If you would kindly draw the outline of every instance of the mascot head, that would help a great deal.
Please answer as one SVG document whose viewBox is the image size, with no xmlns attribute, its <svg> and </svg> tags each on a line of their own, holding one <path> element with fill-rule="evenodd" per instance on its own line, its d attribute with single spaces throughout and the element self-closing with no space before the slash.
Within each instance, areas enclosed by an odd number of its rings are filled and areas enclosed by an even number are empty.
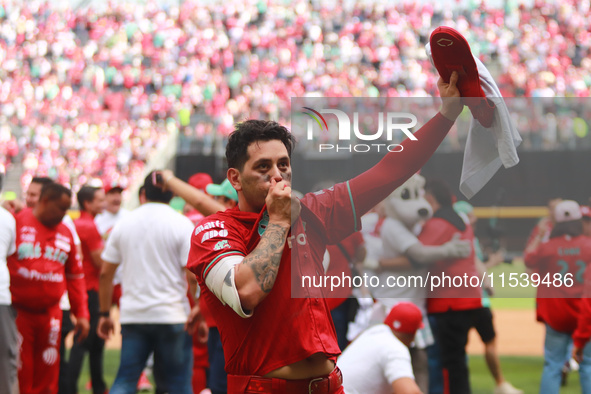
<svg viewBox="0 0 591 394">
<path fill-rule="evenodd" d="M 417 223 L 429 219 L 432 215 L 432 209 L 430 205 L 424 197 L 425 178 L 416 173 L 384 200 L 384 207 L 386 216 L 401 221 L 408 229 L 413 229 Z"/>
</svg>

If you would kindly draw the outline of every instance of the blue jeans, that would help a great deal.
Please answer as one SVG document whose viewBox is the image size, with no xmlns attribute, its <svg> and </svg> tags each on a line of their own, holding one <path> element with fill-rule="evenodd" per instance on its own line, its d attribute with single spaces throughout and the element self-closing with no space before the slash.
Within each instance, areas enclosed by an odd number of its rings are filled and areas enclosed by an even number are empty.
<svg viewBox="0 0 591 394">
<path fill-rule="evenodd" d="M 154 375 L 158 391 L 177 394 L 192 394 L 191 377 L 193 360 L 192 355 L 192 339 L 185 330 L 183 324 L 123 324 L 121 330 L 122 338 L 121 359 L 118 373 L 109 394 L 135 394 L 138 380 L 150 354 L 154 351 Z"/>
<path fill-rule="evenodd" d="M 580 380 L 581 390 L 583 394 L 591 394 L 591 341 L 588 341 L 584 348 L 583 355 L 583 359 L 579 366 L 579 376 Z"/>
<path fill-rule="evenodd" d="M 346 299 L 343 303 L 331 311 L 331 314 L 337 335 L 337 339 L 340 350 L 343 351 L 347 347 L 348 343 L 347 337 L 348 327 L 348 314 L 350 303 L 350 299 Z"/>
<path fill-rule="evenodd" d="M 565 363 L 570 359 L 572 346 L 572 342 L 571 335 L 566 333 L 560 332 L 555 330 L 546 324 L 546 333 L 544 347 L 544 364 L 541 382 L 540 394 L 557 394 L 560 392 L 561 374 L 562 369 Z M 584 360 L 580 373 L 582 387 L 584 380 L 589 380 L 589 377 L 584 378 L 585 370 L 589 373 L 589 359 L 586 363 Z M 584 353 L 589 353 L 589 346 L 587 346 Z M 590 391 L 586 391 L 583 387 L 583 393 L 590 393 Z M 588 358 L 586 354 L 584 358 Z"/>
<path fill-rule="evenodd" d="M 427 348 L 429 375 L 429 394 L 443 394 L 443 389 L 444 383 L 443 378 L 440 348 L 436 339 L 434 343 Z M 437 339 L 437 321 L 434 315 L 428 315 L 429 322 L 434 338 Z"/>
<path fill-rule="evenodd" d="M 227 375 L 225 371 L 225 361 L 221 339 L 217 327 L 210 327 L 208 339 L 208 353 L 210 366 L 209 369 L 209 373 L 208 386 L 213 394 L 222 394 L 227 392 Z"/>
</svg>

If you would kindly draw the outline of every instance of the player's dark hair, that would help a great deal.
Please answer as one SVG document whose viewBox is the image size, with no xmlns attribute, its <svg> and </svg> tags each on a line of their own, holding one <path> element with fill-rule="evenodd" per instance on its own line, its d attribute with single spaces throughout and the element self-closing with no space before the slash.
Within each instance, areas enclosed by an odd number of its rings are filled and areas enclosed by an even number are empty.
<svg viewBox="0 0 591 394">
<path fill-rule="evenodd" d="M 164 191 L 159 187 L 154 184 L 152 178 L 153 171 L 146 177 L 143 185 L 145 189 L 146 200 L 153 202 L 159 202 L 167 204 L 169 203 L 173 196 L 173 193 L 170 191 Z"/>
<path fill-rule="evenodd" d="M 54 182 L 51 178 L 47 177 L 33 177 L 30 183 L 34 183 L 42 185 L 42 187 L 48 184 L 54 183 Z"/>
<path fill-rule="evenodd" d="M 258 120 L 246 120 L 235 125 L 235 130 L 230 134 L 226 148 L 226 157 L 229 168 L 235 168 L 242 172 L 244 165 L 249 158 L 247 148 L 254 142 L 262 141 L 279 140 L 284 144 L 290 157 L 295 144 L 295 139 L 287 128 L 274 121 Z"/>
<path fill-rule="evenodd" d="M 40 194 L 40 201 L 46 199 L 50 201 L 57 200 L 61 198 L 64 194 L 71 198 L 72 194 L 71 190 L 64 186 L 60 184 L 53 182 L 48 183 L 43 186 Z"/>
<path fill-rule="evenodd" d="M 100 188 L 85 185 L 85 186 L 81 187 L 77 194 L 77 198 L 80 210 L 85 211 L 86 211 L 85 204 L 87 202 L 91 202 L 94 200 L 96 192 L 101 189 L 98 189 Z"/>
<path fill-rule="evenodd" d="M 432 179 L 427 181 L 424 188 L 426 193 L 430 193 L 441 207 L 452 207 L 453 201 L 453 195 L 448 185 L 444 182 L 440 180 L 436 179 Z"/>
<path fill-rule="evenodd" d="M 578 219 L 580 220 L 575 220 L 563 222 L 556 223 L 553 227 L 550 236 L 550 238 L 560 237 L 566 235 L 573 237 L 579 236 L 583 234 L 583 227 L 582 220 Z"/>
</svg>

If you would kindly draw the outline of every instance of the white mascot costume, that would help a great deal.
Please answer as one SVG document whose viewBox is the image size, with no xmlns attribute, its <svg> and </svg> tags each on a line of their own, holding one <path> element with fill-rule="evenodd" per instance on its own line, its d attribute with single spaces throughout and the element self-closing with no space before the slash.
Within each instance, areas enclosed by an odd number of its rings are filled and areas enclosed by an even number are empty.
<svg viewBox="0 0 591 394">
<path fill-rule="evenodd" d="M 368 275 L 374 275 L 380 278 L 380 286 L 369 289 L 377 302 L 373 309 L 370 324 L 381 323 L 393 306 L 402 301 L 411 302 L 418 306 L 423 314 L 424 327 L 417 332 L 411 353 L 415 378 L 422 391 L 428 393 L 428 373 L 426 347 L 433 343 L 433 336 L 427 319 L 426 306 L 427 287 L 420 280 L 425 277 L 429 264 L 442 259 L 464 257 L 469 255 L 471 246 L 468 241 L 453 240 L 441 246 L 423 246 L 417 238 L 422 224 L 432 216 L 432 208 L 424 197 L 425 177 L 415 174 L 383 201 L 377 212 L 363 218 L 364 233 L 368 255 L 365 264 Z"/>
</svg>

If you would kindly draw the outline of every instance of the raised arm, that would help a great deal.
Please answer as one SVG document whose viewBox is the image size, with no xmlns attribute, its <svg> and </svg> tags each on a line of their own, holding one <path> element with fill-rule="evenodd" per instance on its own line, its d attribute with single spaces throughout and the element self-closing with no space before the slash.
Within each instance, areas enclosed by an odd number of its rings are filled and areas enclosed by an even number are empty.
<svg viewBox="0 0 591 394">
<path fill-rule="evenodd" d="M 415 133 L 416 141 L 406 140 L 402 142 L 403 149 L 399 152 L 393 152 L 386 154 L 382 160 L 369 170 L 349 181 L 357 215 L 361 216 L 385 198 L 421 168 L 433 154 L 444 138 L 463 109 L 459 92 L 456 86 L 458 75 L 454 72 L 448 84 L 439 79 L 438 86 L 443 101 L 441 111 Z"/>
<path fill-rule="evenodd" d="M 202 214 L 206 216 L 213 214 L 219 211 L 224 211 L 226 207 L 205 193 L 178 178 L 169 170 L 163 170 L 161 172 L 163 180 L 163 184 L 159 186 L 171 191 L 180 197 Z"/>
<path fill-rule="evenodd" d="M 472 248 L 471 242 L 468 240 L 462 240 L 455 236 L 453 239 L 441 245 L 434 245 L 426 246 L 419 242 L 411 246 L 404 254 L 415 262 L 421 264 L 430 264 L 440 260 L 449 259 L 464 258 L 470 255 Z"/>
<path fill-rule="evenodd" d="M 235 267 L 235 282 L 242 307 L 247 310 L 252 311 L 268 294 L 274 286 L 286 241 L 291 224 L 291 188 L 283 181 L 277 182 L 273 179 L 266 200 L 267 208 L 269 215 L 269 223 L 259 243 L 251 253 L 247 255 L 241 263 Z"/>
</svg>

